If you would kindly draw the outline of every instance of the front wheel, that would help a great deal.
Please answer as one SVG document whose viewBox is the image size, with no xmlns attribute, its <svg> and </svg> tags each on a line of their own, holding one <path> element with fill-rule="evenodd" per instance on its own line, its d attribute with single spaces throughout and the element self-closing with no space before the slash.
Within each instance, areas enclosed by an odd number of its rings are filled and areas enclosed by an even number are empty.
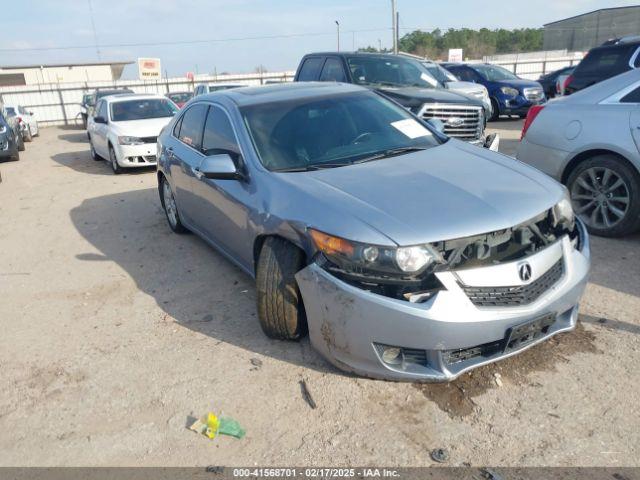
<svg viewBox="0 0 640 480">
<path fill-rule="evenodd" d="M 286 340 L 298 340 L 306 334 L 307 330 L 306 317 L 301 295 L 294 275 L 304 267 L 304 253 L 294 245 L 280 238 L 270 236 L 263 244 L 258 261 L 256 276 L 258 316 L 262 330 L 270 338 Z"/>
<path fill-rule="evenodd" d="M 489 117 L 489 121 L 497 121 L 499 118 L 500 114 L 498 102 L 494 99 L 492 97 L 491 101 L 492 109 L 492 113 L 490 119 Z"/>
<path fill-rule="evenodd" d="M 161 201 L 167 220 L 172 231 L 179 234 L 186 233 L 187 230 L 182 223 L 180 218 L 174 196 L 170 184 L 164 176 L 161 176 L 160 183 L 160 189 Z"/>
<path fill-rule="evenodd" d="M 567 186 L 570 192 L 574 209 L 577 215 L 584 221 L 590 232 L 596 235 L 608 237 L 617 237 L 632 233 L 640 229 L 640 177 L 637 172 L 626 164 L 623 160 L 613 155 L 599 155 L 579 164 L 568 177 Z"/>
<path fill-rule="evenodd" d="M 27 126 L 25 133 L 24 137 L 23 135 L 23 140 L 27 142 L 31 142 L 33 138 L 31 131 L 31 127 L 29 126 Z"/>
<path fill-rule="evenodd" d="M 17 147 L 19 151 L 24 151 L 26 149 L 24 139 L 21 131 L 16 137 L 16 141 Z"/>
<path fill-rule="evenodd" d="M 122 167 L 118 164 L 117 159 L 115 152 L 115 151 L 112 146 L 109 146 L 109 151 L 110 163 L 114 174 L 119 174 L 123 171 Z"/>
</svg>

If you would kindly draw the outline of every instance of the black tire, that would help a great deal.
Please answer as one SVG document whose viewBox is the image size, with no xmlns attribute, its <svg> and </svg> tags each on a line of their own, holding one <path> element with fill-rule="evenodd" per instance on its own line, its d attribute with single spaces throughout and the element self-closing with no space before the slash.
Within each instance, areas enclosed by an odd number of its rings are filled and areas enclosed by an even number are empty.
<svg viewBox="0 0 640 480">
<path fill-rule="evenodd" d="M 32 142 L 33 138 L 33 137 L 31 133 L 31 129 L 28 125 L 25 134 L 25 135 L 23 138 L 24 141 L 28 142 Z"/>
<path fill-rule="evenodd" d="M 159 193 L 162 206 L 168 223 L 173 232 L 179 234 L 183 234 L 188 232 L 188 230 L 181 221 L 177 207 L 176 201 L 169 183 L 166 178 L 162 175 L 159 182 Z M 175 213 L 175 217 L 173 217 L 173 212 Z M 170 198 L 166 197 L 170 194 Z"/>
<path fill-rule="evenodd" d="M 577 214 L 584 220 L 590 233 L 598 236 L 611 237 L 617 237 L 634 233 L 640 229 L 640 174 L 619 157 L 611 154 L 604 154 L 595 156 L 579 164 L 570 174 L 567 180 L 567 187 L 572 196 L 572 200 Z M 596 173 L 605 169 L 611 170 L 610 178 L 615 179 L 613 175 L 617 176 L 622 182 L 621 186 L 612 191 L 604 188 L 598 192 L 590 193 L 584 187 L 584 182 L 579 181 L 583 174 L 588 175 L 590 170 Z M 595 203 L 602 202 L 607 210 L 613 207 L 625 213 L 617 218 L 612 214 L 608 214 L 618 222 L 609 227 L 593 225 L 591 215 L 597 207 L 581 211 L 589 203 Z M 617 203 L 609 197 L 616 198 L 627 198 L 626 203 Z M 616 184 L 615 180 L 606 182 L 601 178 L 602 182 L 612 186 Z M 604 213 L 596 214 L 596 222 L 599 216 L 604 222 Z M 593 198 L 589 200 L 589 193 Z"/>
<path fill-rule="evenodd" d="M 21 131 L 16 137 L 16 142 L 18 151 L 23 151 L 26 149 L 24 140 Z"/>
<path fill-rule="evenodd" d="M 15 161 L 19 161 L 20 159 L 20 154 L 18 150 L 16 148 L 15 154 L 10 158 Z"/>
<path fill-rule="evenodd" d="M 268 237 L 262 247 L 258 261 L 256 278 L 258 318 L 263 331 L 270 338 L 286 340 L 298 340 L 307 334 L 306 317 L 301 295 L 294 275 L 304 267 L 305 259 L 304 253 L 298 248 L 285 240 L 275 237 Z"/>
<path fill-rule="evenodd" d="M 113 147 L 109 144 L 109 162 L 113 171 L 113 173 L 117 175 L 121 173 L 122 173 L 123 169 L 121 168 L 117 162 L 117 158 L 114 151 Z"/>
<path fill-rule="evenodd" d="M 81 114 L 83 128 L 86 130 L 87 126 L 87 115 L 83 114 Z"/>
<path fill-rule="evenodd" d="M 492 112 L 492 114 L 488 121 L 496 121 L 498 120 L 500 115 L 499 106 L 498 102 L 493 98 L 491 98 Z"/>
<path fill-rule="evenodd" d="M 525 119 L 527 116 L 527 114 L 520 114 L 517 116 L 521 119 Z"/>
<path fill-rule="evenodd" d="M 93 161 L 100 161 L 105 160 L 99 155 L 98 155 L 94 147 L 90 136 L 89 135 L 90 151 L 90 155 Z"/>
</svg>

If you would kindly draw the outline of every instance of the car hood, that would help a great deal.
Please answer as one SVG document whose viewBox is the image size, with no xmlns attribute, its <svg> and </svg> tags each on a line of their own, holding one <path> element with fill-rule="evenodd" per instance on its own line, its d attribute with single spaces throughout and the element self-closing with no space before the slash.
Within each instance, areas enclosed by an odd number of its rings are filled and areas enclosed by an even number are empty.
<svg viewBox="0 0 640 480">
<path fill-rule="evenodd" d="M 453 239 L 509 228 L 531 219 L 556 204 L 563 197 L 563 187 L 548 176 L 512 158 L 451 139 L 444 144 L 428 150 L 356 165 L 309 172 L 284 174 L 290 185 L 312 196 L 311 201 L 339 207 L 347 223 L 349 216 L 375 229 L 399 245 L 409 245 Z M 320 228 L 322 219 L 313 219 L 315 224 Z M 342 234 L 337 231 L 330 231 L 337 236 Z"/>
<path fill-rule="evenodd" d="M 395 100 L 407 108 L 418 107 L 425 103 L 434 103 L 457 104 L 482 106 L 482 102 L 474 98 L 467 97 L 467 96 L 444 89 L 438 88 L 398 87 L 380 87 L 376 89 L 385 95 Z"/>
<path fill-rule="evenodd" d="M 483 92 L 486 88 L 482 85 L 471 82 L 461 81 L 452 81 L 447 83 L 447 88 L 454 91 L 466 94 L 473 94 Z"/>
<path fill-rule="evenodd" d="M 141 120 L 114 122 L 110 122 L 111 129 L 119 135 L 133 136 L 140 137 L 158 136 L 163 127 L 171 121 L 173 117 L 163 117 L 161 118 L 157 118 Z"/>
</svg>

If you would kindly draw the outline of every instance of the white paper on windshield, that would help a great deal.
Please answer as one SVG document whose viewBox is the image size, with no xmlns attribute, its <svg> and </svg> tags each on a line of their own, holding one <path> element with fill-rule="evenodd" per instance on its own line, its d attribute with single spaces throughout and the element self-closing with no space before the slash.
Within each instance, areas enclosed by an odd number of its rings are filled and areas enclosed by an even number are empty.
<svg viewBox="0 0 640 480">
<path fill-rule="evenodd" d="M 438 85 L 437 84 L 437 81 L 432 77 L 430 76 L 425 73 L 421 73 L 420 78 L 425 81 L 434 86 Z"/>
<path fill-rule="evenodd" d="M 390 123 L 392 126 L 411 139 L 413 139 L 425 136 L 428 136 L 432 133 L 422 125 L 413 119 L 406 119 Z"/>
</svg>

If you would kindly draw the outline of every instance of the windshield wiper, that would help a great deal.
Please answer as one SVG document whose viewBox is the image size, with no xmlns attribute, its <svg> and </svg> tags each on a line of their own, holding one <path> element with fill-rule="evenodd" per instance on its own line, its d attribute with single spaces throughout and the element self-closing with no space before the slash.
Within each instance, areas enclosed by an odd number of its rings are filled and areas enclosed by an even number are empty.
<svg viewBox="0 0 640 480">
<path fill-rule="evenodd" d="M 390 149 L 378 152 L 366 157 L 353 161 L 352 164 L 359 164 L 400 155 L 407 153 L 426 150 L 428 148 L 422 147 L 411 146 L 409 147 L 402 147 Z"/>
<path fill-rule="evenodd" d="M 351 163 L 320 163 L 318 164 L 313 164 L 304 166 L 287 168 L 271 170 L 274 172 L 284 173 L 297 172 L 315 171 L 324 169 L 340 167 L 345 166 Z"/>
</svg>

